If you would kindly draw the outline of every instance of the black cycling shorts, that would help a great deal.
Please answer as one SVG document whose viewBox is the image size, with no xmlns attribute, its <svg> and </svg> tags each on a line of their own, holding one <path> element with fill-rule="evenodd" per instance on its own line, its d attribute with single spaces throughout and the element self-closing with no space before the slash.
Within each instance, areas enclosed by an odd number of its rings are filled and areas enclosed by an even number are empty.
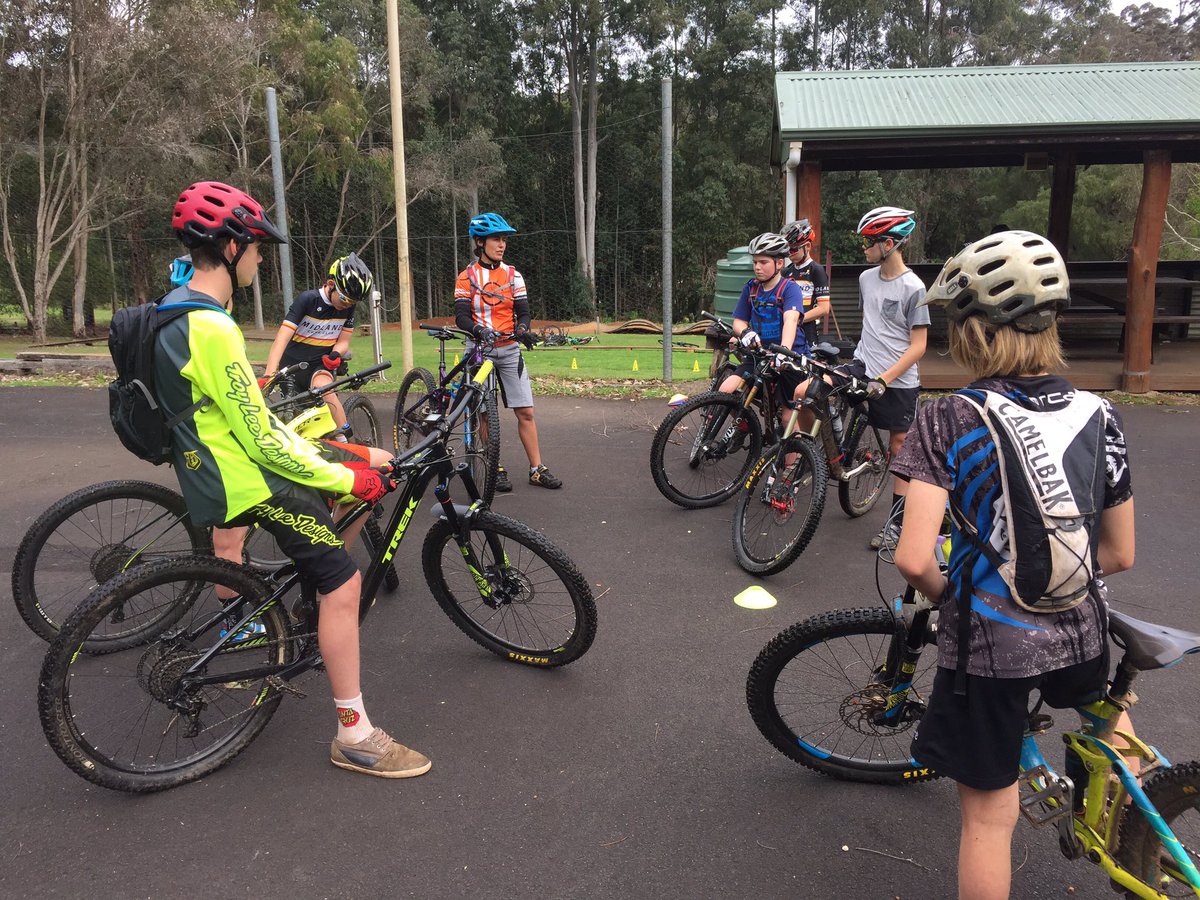
<svg viewBox="0 0 1200 900">
<path fill-rule="evenodd" d="M 889 386 L 883 395 L 867 402 L 868 420 L 874 427 L 892 432 L 907 432 L 913 423 L 918 406 L 920 388 L 898 388 Z M 836 371 L 853 376 L 861 380 L 868 380 L 864 363 L 856 358 L 850 363 L 836 367 Z"/>
<path fill-rule="evenodd" d="M 929 704 L 916 730 L 911 749 L 913 760 L 969 787 L 981 790 L 998 790 L 1013 784 L 1019 776 L 1019 764 L 1031 693 L 1037 689 L 1046 705 L 1058 709 L 1070 709 L 1101 699 L 1107 687 L 1108 654 L 1104 653 L 1092 660 L 1028 678 L 995 678 L 967 675 L 966 696 L 954 694 L 955 670 L 938 667 Z"/>
</svg>

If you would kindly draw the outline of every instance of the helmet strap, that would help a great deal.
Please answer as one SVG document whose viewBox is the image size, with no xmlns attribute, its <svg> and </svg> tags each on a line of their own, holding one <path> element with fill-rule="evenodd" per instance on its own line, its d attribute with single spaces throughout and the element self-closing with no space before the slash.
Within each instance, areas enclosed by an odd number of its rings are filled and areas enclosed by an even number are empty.
<svg viewBox="0 0 1200 900">
<path fill-rule="evenodd" d="M 231 300 L 237 293 L 240 286 L 238 282 L 237 267 L 249 244 L 238 241 L 238 249 L 233 258 L 226 262 L 226 268 L 230 277 L 232 289 L 231 294 Z"/>
</svg>

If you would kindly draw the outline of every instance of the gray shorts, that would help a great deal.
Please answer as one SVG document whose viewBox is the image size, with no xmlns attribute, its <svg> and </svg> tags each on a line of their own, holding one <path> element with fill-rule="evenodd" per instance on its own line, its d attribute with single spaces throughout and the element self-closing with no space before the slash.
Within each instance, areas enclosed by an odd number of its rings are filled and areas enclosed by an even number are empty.
<svg viewBox="0 0 1200 900">
<path fill-rule="evenodd" d="M 486 356 L 493 361 L 500 386 L 500 391 L 505 407 L 514 409 L 532 407 L 534 405 L 531 385 L 521 352 L 520 345 L 515 342 L 493 348 Z M 467 347 L 468 353 L 473 346 L 469 341 Z"/>
</svg>

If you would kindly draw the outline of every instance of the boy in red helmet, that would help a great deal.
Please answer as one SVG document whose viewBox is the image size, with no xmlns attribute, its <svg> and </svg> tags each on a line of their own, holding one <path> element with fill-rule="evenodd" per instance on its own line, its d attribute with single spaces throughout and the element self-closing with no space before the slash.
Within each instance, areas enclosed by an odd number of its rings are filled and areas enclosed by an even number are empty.
<svg viewBox="0 0 1200 900">
<path fill-rule="evenodd" d="M 189 248 L 195 272 L 189 283 L 166 296 L 161 305 L 186 304 L 190 310 L 162 327 L 155 346 L 155 373 L 162 410 L 169 419 L 206 397 L 211 402 L 183 418 L 172 430 L 173 463 L 191 515 L 196 524 L 217 526 L 213 542 L 219 556 L 232 551 L 222 543 L 240 539 L 241 528 L 257 524 L 273 536 L 306 581 L 315 585 L 320 604 L 318 641 L 334 694 L 338 722 L 330 759 L 338 767 L 388 778 L 412 777 L 430 770 L 428 758 L 398 743 L 368 720 L 360 689 L 358 621 L 361 577 L 335 527 L 322 490 L 376 502 L 395 487 L 382 463 L 385 453 L 344 444 L 328 445 L 320 452 L 268 412 L 245 351 L 244 337 L 227 310 L 237 289 L 251 283 L 261 260 L 260 244 L 285 240 L 254 199 L 238 189 L 216 182 L 199 182 L 185 189 L 176 201 L 172 224 L 177 237 Z M 311 523 L 300 529 L 288 523 Z"/>
</svg>

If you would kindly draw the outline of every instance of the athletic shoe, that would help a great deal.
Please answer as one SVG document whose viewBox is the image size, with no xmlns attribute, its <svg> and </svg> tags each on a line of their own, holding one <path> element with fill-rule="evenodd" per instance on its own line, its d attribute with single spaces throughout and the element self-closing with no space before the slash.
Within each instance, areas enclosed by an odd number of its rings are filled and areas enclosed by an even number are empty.
<svg viewBox="0 0 1200 900">
<path fill-rule="evenodd" d="M 497 473 L 495 491 L 499 493 L 507 493 L 512 491 L 513 487 L 507 472 L 504 467 L 500 466 Z"/>
<path fill-rule="evenodd" d="M 900 527 L 893 522 L 888 522 L 869 542 L 870 549 L 877 550 L 884 548 L 894 551 L 898 542 L 900 534 Z"/>
<path fill-rule="evenodd" d="M 243 642 L 266 634 L 266 630 L 265 626 L 262 622 L 252 621 L 245 626 L 236 634 L 232 640 L 235 643 Z M 229 632 L 226 627 L 222 627 L 219 632 L 220 638 L 224 638 Z"/>
<path fill-rule="evenodd" d="M 531 484 L 538 485 L 551 489 L 557 489 L 562 486 L 562 482 L 549 471 L 547 467 L 543 464 L 530 472 L 529 480 Z"/>
<path fill-rule="evenodd" d="M 354 744 L 344 743 L 335 738 L 331 745 L 331 762 L 340 768 L 386 778 L 407 778 L 422 775 L 431 769 L 431 761 L 426 756 L 397 742 L 380 728 L 375 728 L 367 739 Z"/>
</svg>

